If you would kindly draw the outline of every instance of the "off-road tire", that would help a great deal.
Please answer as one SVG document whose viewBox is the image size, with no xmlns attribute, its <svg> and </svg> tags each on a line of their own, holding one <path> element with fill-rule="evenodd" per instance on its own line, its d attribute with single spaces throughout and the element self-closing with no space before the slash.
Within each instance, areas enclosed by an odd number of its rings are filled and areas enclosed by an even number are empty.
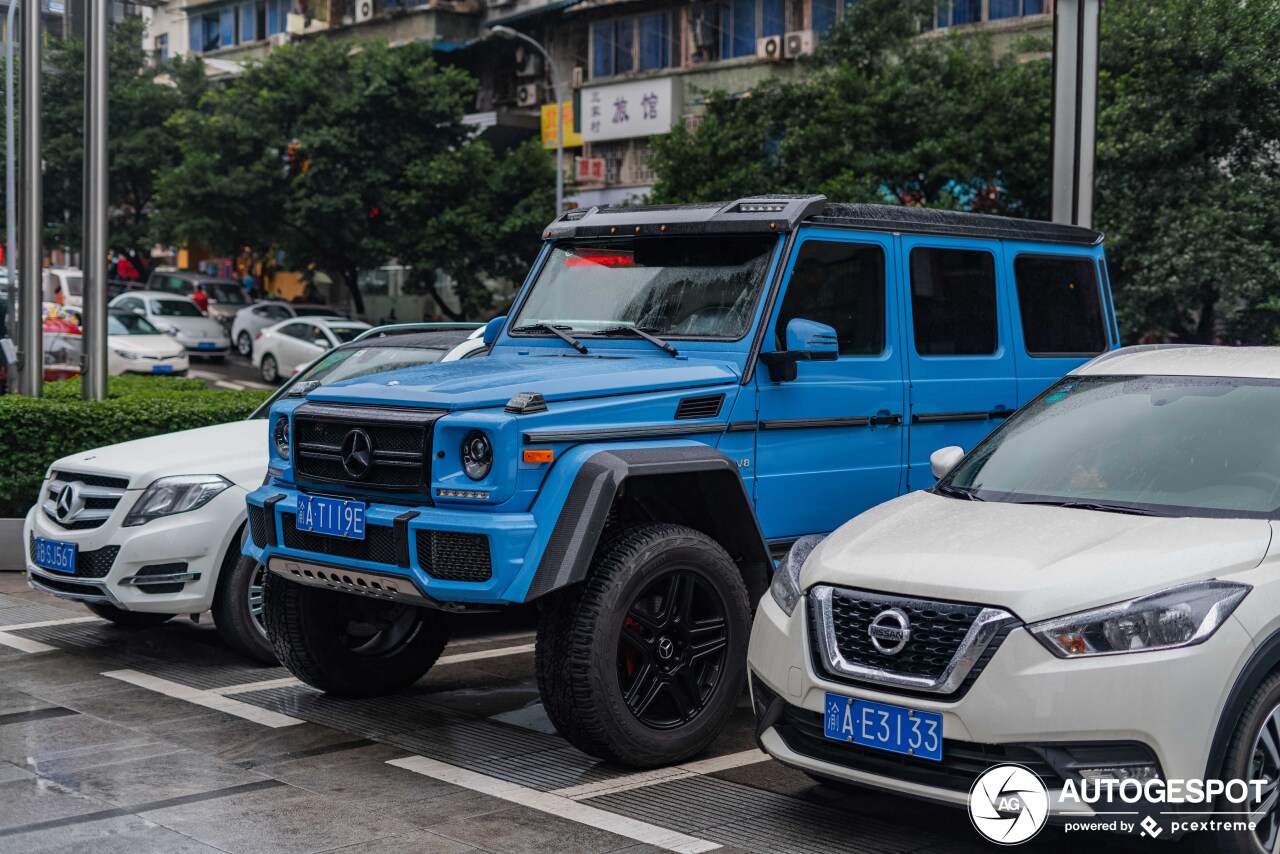
<svg viewBox="0 0 1280 854">
<path fill-rule="evenodd" d="M 280 382 L 280 377 L 278 363 L 274 356 L 269 353 L 263 355 L 260 365 L 260 374 L 264 382 L 271 384 L 276 384 Z"/>
<path fill-rule="evenodd" d="M 222 640 L 238 653 L 263 664 L 274 665 L 279 662 L 274 648 L 252 613 L 249 589 L 260 566 L 252 557 L 232 552 L 224 562 L 213 598 L 212 611 L 215 625 Z"/>
<path fill-rule="evenodd" d="M 439 611 L 416 609 L 414 629 L 408 638 L 391 651 L 378 655 L 363 655 L 346 648 L 335 628 L 354 607 L 385 605 L 377 600 L 363 601 L 357 596 L 294 583 L 268 572 L 264 584 L 264 614 L 267 633 L 281 663 L 298 679 L 325 692 L 346 697 L 370 697 L 393 692 L 408 687 L 430 670 L 448 641 L 451 626 L 449 615 Z"/>
<path fill-rule="evenodd" d="M 540 610 L 536 650 L 537 679 L 545 710 L 562 736 L 581 751 L 609 761 L 640 768 L 675 764 L 703 751 L 725 727 L 740 698 L 745 681 L 745 664 L 750 625 L 750 607 L 746 588 L 737 566 L 721 546 L 705 534 L 679 524 L 658 523 L 629 526 L 607 534 L 596 549 L 587 581 L 550 596 Z M 655 729 L 641 722 L 626 705 L 617 673 L 619 646 L 624 617 L 651 582 L 678 567 L 695 574 L 719 600 L 724 612 L 725 652 L 719 674 L 701 709 L 692 719 L 671 729 Z"/>
<path fill-rule="evenodd" d="M 124 629 L 137 630 L 158 626 L 170 620 L 177 615 L 171 614 L 128 611 L 108 603 L 86 602 L 86 607 L 96 615 Z"/>
</svg>

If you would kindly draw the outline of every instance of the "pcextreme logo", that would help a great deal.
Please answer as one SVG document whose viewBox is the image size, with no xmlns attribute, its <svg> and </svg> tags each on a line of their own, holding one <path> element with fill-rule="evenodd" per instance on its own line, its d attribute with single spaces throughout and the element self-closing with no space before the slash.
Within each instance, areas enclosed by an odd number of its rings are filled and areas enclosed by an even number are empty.
<svg viewBox="0 0 1280 854">
<path fill-rule="evenodd" d="M 971 789 L 968 803 L 970 816 L 975 829 L 986 839 L 1001 845 L 1016 845 L 1030 840 L 1045 826 L 1049 815 L 1049 801 L 1047 788 L 1039 777 L 1027 768 L 1016 764 L 1002 764 L 990 768 L 978 777 Z"/>
</svg>

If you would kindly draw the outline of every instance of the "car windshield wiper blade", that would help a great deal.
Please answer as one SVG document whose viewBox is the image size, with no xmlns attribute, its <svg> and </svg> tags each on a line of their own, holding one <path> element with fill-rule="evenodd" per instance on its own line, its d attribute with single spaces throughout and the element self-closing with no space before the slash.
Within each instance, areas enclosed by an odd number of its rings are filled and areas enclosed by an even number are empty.
<svg viewBox="0 0 1280 854">
<path fill-rule="evenodd" d="M 632 333 L 653 344 L 674 357 L 679 356 L 679 351 L 674 346 L 653 334 L 646 329 L 638 326 L 630 326 L 623 325 L 596 331 L 597 335 L 609 336 L 627 333 Z"/>
<path fill-rule="evenodd" d="M 986 500 L 978 496 L 974 490 L 970 489 L 948 486 L 939 485 L 934 488 L 934 492 L 948 496 L 973 501 L 983 501 Z"/>
<path fill-rule="evenodd" d="M 1048 499 L 1044 500 L 1017 500 L 1010 502 L 1022 505 L 1049 506 L 1073 509 L 1080 509 L 1140 516 L 1168 516 L 1168 514 L 1130 505 L 1122 505 L 1076 500 L 1063 500 Z"/>
<path fill-rule="evenodd" d="M 549 331 L 571 346 L 580 353 L 585 354 L 589 352 L 587 347 L 580 341 L 569 333 L 573 327 L 563 325 L 559 325 L 548 322 L 540 322 L 514 328 L 512 332 L 520 333 L 524 332 Z"/>
</svg>

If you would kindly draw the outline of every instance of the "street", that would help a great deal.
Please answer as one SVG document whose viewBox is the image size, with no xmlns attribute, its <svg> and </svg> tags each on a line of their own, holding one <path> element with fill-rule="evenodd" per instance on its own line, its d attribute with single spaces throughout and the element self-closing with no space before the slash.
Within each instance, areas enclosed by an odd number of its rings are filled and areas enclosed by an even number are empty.
<svg viewBox="0 0 1280 854">
<path fill-rule="evenodd" d="M 245 389 L 274 390 L 275 386 L 264 383 L 259 372 L 247 358 L 241 356 L 233 350 L 223 361 L 192 358 L 188 376 L 192 378 L 203 380 L 212 389 L 241 390 Z"/>
</svg>

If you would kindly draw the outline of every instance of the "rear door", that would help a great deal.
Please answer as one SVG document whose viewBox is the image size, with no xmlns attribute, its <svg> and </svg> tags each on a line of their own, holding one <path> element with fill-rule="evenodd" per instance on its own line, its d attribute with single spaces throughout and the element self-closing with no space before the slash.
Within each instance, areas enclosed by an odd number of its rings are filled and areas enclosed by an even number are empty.
<svg viewBox="0 0 1280 854">
<path fill-rule="evenodd" d="M 785 350 L 785 328 L 790 319 L 801 318 L 829 325 L 836 330 L 840 353 L 836 361 L 799 362 L 795 381 L 774 382 L 764 364 L 757 365 L 758 413 L 755 466 L 757 514 L 766 537 L 775 540 L 831 531 L 855 515 L 900 493 L 902 486 L 904 387 L 897 278 L 892 235 L 802 228 L 784 278 L 784 290 L 764 331 L 763 351 Z"/>
<path fill-rule="evenodd" d="M 1107 350 L 1113 345 L 1108 305 L 1094 250 L 1070 247 L 1022 243 L 1005 243 L 1006 278 L 1013 283 L 1010 293 L 1013 301 L 1014 343 L 1018 390 L 1018 406 L 1026 403 L 1048 386 L 1082 363 Z"/>
<path fill-rule="evenodd" d="M 909 379 L 908 490 L 927 488 L 935 482 L 929 468 L 929 456 L 940 447 L 959 446 L 968 451 L 1018 405 L 1016 368 L 1002 248 L 999 242 L 945 237 L 903 236 L 901 258 L 905 284 L 907 359 Z"/>
</svg>

